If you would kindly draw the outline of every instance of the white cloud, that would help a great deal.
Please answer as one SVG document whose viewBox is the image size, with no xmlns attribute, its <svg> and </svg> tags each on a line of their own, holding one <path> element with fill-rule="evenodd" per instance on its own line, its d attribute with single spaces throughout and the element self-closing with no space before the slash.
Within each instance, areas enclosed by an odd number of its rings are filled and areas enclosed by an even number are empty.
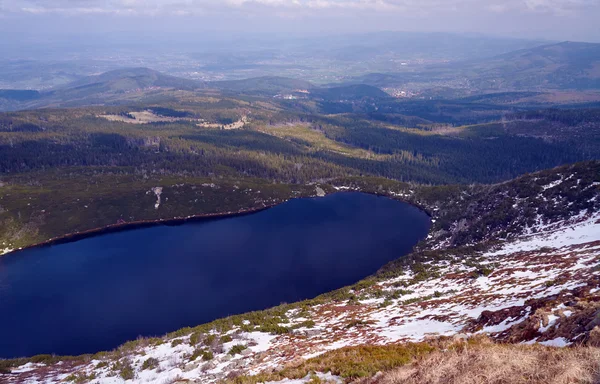
<svg viewBox="0 0 600 384">
<path fill-rule="evenodd" d="M 174 14 L 187 15 L 200 12 L 239 9 L 249 12 L 257 10 L 305 10 L 317 12 L 329 9 L 355 11 L 363 10 L 377 12 L 409 12 L 417 14 L 448 12 L 458 12 L 478 10 L 492 12 L 503 12 L 507 11 L 557 13 L 572 12 L 581 12 L 591 8 L 600 9 L 600 0 L 144 0 L 13 0 L 0 0 L 0 10 L 6 12 L 80 14 L 98 13 L 115 14 Z"/>
<path fill-rule="evenodd" d="M 0 31 L 22 30 L 32 34 L 42 30 L 104 30 L 155 31 L 196 31 L 228 33 L 255 31 L 273 33 L 355 33 L 387 30 L 465 32 L 564 40 L 600 41 L 600 31 L 597 20 L 600 20 L 600 0 L 0 0 Z M 145 17 L 154 17 L 150 24 Z"/>
</svg>

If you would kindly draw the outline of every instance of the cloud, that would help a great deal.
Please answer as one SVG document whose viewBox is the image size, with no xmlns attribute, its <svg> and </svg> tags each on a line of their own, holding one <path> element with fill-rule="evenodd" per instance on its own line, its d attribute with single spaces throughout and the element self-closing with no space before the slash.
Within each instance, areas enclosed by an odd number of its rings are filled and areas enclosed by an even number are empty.
<svg viewBox="0 0 600 384">
<path fill-rule="evenodd" d="M 182 15 L 235 10 L 248 12 L 283 11 L 304 11 L 317 13 L 326 10 L 411 13 L 418 15 L 446 12 L 460 12 L 478 10 L 485 12 L 503 12 L 510 11 L 526 13 L 550 13 L 563 14 L 569 12 L 582 12 L 593 7 L 598 11 L 600 1 L 596 0 L 143 0 L 0 0 L 0 11 L 14 13 L 47 14 L 52 13 L 72 15 L 84 14 L 151 15 L 163 14 Z"/>
<path fill-rule="evenodd" d="M 562 40 L 600 41 L 600 31 L 597 26 L 600 15 L 600 0 L 0 0 L 0 31 L 21 30 L 31 34 L 50 35 L 50 31 L 117 31 L 144 31 L 149 34 L 183 30 L 191 36 L 200 31 L 205 35 L 235 33 L 246 34 L 250 32 L 315 34 L 326 33 L 352 33 L 399 30 L 403 31 L 477 33 Z"/>
</svg>

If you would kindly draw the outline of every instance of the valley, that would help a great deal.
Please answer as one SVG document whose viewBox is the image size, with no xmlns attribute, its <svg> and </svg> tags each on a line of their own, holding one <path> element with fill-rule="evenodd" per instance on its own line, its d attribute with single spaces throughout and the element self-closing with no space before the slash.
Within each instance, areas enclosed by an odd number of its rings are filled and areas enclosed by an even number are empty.
<svg viewBox="0 0 600 384">
<path fill-rule="evenodd" d="M 425 33 L 378 32 L 314 38 L 244 37 L 239 44 L 217 40 L 187 45 L 182 40 L 167 44 L 163 37 L 136 46 L 89 46 L 61 59 L 71 48 L 57 46 L 48 58 L 29 49 L 10 51 L 17 58 L 0 60 L 0 312 L 12 314 L 0 319 L 0 383 L 338 384 L 509 383 L 595 384 L 600 378 L 600 101 L 600 43 Z"/>
</svg>

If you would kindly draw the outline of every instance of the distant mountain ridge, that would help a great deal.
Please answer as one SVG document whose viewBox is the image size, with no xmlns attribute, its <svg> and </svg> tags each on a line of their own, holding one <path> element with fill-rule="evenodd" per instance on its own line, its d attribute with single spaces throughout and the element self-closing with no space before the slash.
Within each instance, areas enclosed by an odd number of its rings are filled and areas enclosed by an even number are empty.
<svg viewBox="0 0 600 384">
<path fill-rule="evenodd" d="M 561 90 L 574 90 L 579 91 L 600 90 L 600 43 L 562 42 L 517 50 L 488 58 L 409 68 L 405 71 L 392 73 L 373 73 L 346 80 L 342 83 L 320 87 L 308 81 L 280 76 L 266 76 L 237 80 L 206 82 L 172 76 L 147 68 L 125 68 L 85 77 L 74 82 L 35 94 L 15 91 L 0 93 L 0 110 L 13 110 L 46 107 L 123 104 L 147 100 L 148 95 L 159 98 L 166 96 L 168 91 L 179 90 L 195 92 L 209 89 L 227 93 L 240 93 L 267 97 L 307 90 L 301 97 L 318 98 L 326 101 L 359 100 L 365 98 L 379 99 L 389 97 L 381 88 L 407 89 L 418 95 L 443 99 L 467 97 L 485 93 L 525 91 L 538 92 Z"/>
<path fill-rule="evenodd" d="M 83 92 L 121 92 L 150 87 L 164 87 L 191 90 L 204 87 L 205 83 L 189 79 L 181 78 L 164 74 L 160 72 L 147 68 L 139 67 L 141 68 L 129 68 L 114 70 L 97 75 L 89 76 L 63 86 L 57 88 L 51 92 L 66 92 L 70 91 Z"/>
<path fill-rule="evenodd" d="M 490 59 L 480 60 L 470 66 L 477 74 L 481 81 L 494 81 L 508 88 L 529 90 L 542 87 L 568 89 L 595 89 L 600 88 L 600 44 L 592 43 L 562 42 L 503 54 Z"/>
<path fill-rule="evenodd" d="M 147 68 L 126 68 L 111 71 L 96 75 L 87 76 L 73 82 L 45 91 L 38 92 L 32 91 L 22 91 L 0 92 L 0 110 L 34 109 L 44 107 L 72 107 L 88 105 L 119 104 L 135 101 L 129 94 L 135 94 L 140 92 L 164 89 L 171 89 L 192 91 L 207 87 L 204 82 L 172 76 Z M 2 108 L 2 98 L 11 102 L 6 108 Z"/>
<path fill-rule="evenodd" d="M 426 66 L 421 69 L 400 72 L 386 73 L 375 72 L 347 80 L 344 84 L 353 84 L 362 83 L 379 87 L 409 87 L 420 90 L 437 88 L 457 89 L 462 91 L 465 96 L 493 92 L 520 91 L 573 90 L 593 90 L 600 89 L 600 43 L 562 42 L 518 50 L 487 58 L 481 58 L 458 62 Z"/>
<path fill-rule="evenodd" d="M 364 98 L 384 98 L 390 96 L 376 87 L 363 84 L 345 86 L 319 87 L 307 81 L 279 76 L 268 76 L 238 80 L 206 82 L 172 76 L 147 68 L 124 68 L 86 77 L 45 92 L 27 91 L 10 91 L 0 92 L 0 101 L 7 100 L 5 110 L 32 109 L 44 107 L 69 107 L 89 105 L 115 105 L 135 102 L 151 94 L 159 98 L 161 91 L 179 90 L 195 92 L 195 91 L 212 90 L 228 93 L 256 95 L 271 97 L 282 94 L 301 92 L 305 95 L 328 101 L 357 100 Z M 0 110 L 4 109 L 0 102 Z"/>
<path fill-rule="evenodd" d="M 313 90 L 311 94 L 324 99 L 333 101 L 348 100 L 353 100 L 365 98 L 387 98 L 391 96 L 376 87 L 364 84 L 357 84 L 355 85 L 341 86 L 326 88 L 321 88 Z"/>
<path fill-rule="evenodd" d="M 316 86 L 310 82 L 302 80 L 278 76 L 265 76 L 239 80 L 219 81 L 209 83 L 210 86 L 223 90 L 242 92 L 261 92 L 272 93 L 289 92 L 297 90 L 307 90 L 315 88 Z"/>
</svg>

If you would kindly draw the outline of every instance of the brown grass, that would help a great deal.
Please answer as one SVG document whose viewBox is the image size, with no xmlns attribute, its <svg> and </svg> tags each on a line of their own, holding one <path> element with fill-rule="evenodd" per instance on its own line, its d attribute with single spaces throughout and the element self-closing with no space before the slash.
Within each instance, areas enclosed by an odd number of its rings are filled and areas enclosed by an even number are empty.
<svg viewBox="0 0 600 384">
<path fill-rule="evenodd" d="M 334 375 L 342 377 L 347 383 L 363 377 L 371 377 L 381 371 L 387 371 L 403 365 L 411 363 L 414 359 L 432 352 L 435 347 L 425 343 L 408 343 L 404 345 L 393 345 L 381 346 L 367 345 L 341 348 L 296 364 L 291 364 L 276 372 L 260 374 L 255 376 L 240 376 L 226 381 L 227 383 L 244 384 L 254 384 L 268 382 L 274 382 L 286 379 L 300 379 L 314 372 L 330 372 Z"/>
<path fill-rule="evenodd" d="M 554 348 L 538 346 L 508 345 L 495 345 L 491 343 L 467 343 L 462 346 L 434 352 L 413 363 L 362 381 L 363 384 L 502 384 L 543 384 L 600 383 L 600 349 L 588 347 L 564 348 Z"/>
</svg>

